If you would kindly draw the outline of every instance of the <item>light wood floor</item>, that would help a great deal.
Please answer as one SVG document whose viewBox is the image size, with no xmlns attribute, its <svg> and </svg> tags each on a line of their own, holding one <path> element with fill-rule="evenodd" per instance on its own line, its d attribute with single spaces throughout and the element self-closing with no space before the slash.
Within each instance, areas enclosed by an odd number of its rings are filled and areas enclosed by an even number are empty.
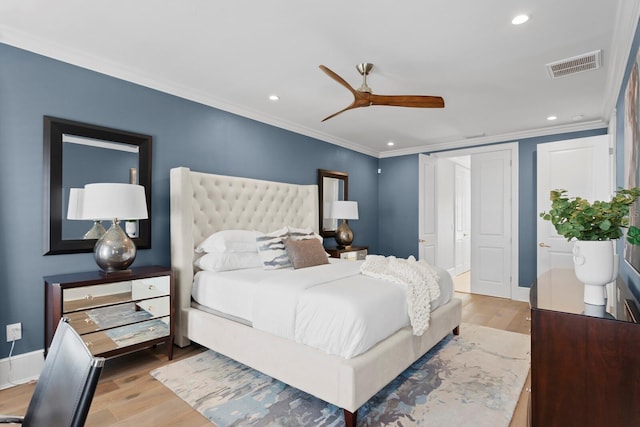
<svg viewBox="0 0 640 427">
<path fill-rule="evenodd" d="M 168 363 L 164 346 L 154 348 L 111 359 L 106 364 L 95 396 L 86 426 L 152 426 L 157 427 L 168 426 L 211 427 L 210 422 L 149 375 L 150 370 Z M 502 299 L 459 293 L 458 295 L 463 301 L 463 322 L 472 323 L 526 334 L 530 333 L 529 304 Z M 0 414 L 24 414 L 34 388 L 34 384 L 26 384 L 0 391 Z M 510 427 L 526 427 L 527 394 L 524 390 Z M 174 348 L 174 361 L 186 358 L 204 349 L 193 345 L 183 349 Z"/>
</svg>

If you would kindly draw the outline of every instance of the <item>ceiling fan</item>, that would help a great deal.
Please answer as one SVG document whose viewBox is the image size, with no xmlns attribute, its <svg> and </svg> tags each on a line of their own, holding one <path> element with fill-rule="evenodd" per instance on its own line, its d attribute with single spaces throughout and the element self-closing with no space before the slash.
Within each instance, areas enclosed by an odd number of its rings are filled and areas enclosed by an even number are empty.
<svg viewBox="0 0 640 427">
<path fill-rule="evenodd" d="M 444 98 L 437 96 L 411 95 L 379 95 L 373 94 L 366 80 L 368 75 L 373 68 L 373 64 L 369 63 L 360 63 L 356 67 L 363 78 L 363 84 L 356 90 L 352 87 L 342 78 L 324 65 L 319 66 L 328 76 L 335 80 L 350 91 L 354 97 L 354 101 L 347 107 L 323 119 L 322 122 L 334 117 L 343 112 L 352 109 L 362 107 L 367 107 L 373 105 L 379 105 L 422 108 L 444 108 Z"/>
</svg>

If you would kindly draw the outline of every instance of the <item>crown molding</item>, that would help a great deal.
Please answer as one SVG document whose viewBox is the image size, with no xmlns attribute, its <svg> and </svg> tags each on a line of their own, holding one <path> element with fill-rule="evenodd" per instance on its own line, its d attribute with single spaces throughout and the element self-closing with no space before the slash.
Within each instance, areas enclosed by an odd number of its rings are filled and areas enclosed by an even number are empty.
<svg viewBox="0 0 640 427">
<path fill-rule="evenodd" d="M 581 131 L 605 128 L 607 127 L 607 122 L 600 120 L 583 122 L 522 131 L 505 134 L 447 142 L 426 145 L 419 147 L 414 147 L 406 149 L 390 151 L 380 153 L 379 158 L 395 157 L 400 156 L 424 153 L 431 153 L 456 149 L 507 142 L 511 142 L 523 139 Z"/>
</svg>

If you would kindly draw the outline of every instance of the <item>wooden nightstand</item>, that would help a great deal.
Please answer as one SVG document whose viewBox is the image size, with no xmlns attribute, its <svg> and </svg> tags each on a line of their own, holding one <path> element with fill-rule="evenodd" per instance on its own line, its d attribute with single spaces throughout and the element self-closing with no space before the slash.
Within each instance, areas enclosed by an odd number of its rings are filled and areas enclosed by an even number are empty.
<svg viewBox="0 0 640 427">
<path fill-rule="evenodd" d="M 331 257 L 352 260 L 364 260 L 368 252 L 368 246 L 347 246 L 343 248 L 336 248 L 338 247 L 330 248 L 325 248 L 326 252 L 330 254 Z"/>
<path fill-rule="evenodd" d="M 172 272 L 169 268 L 157 266 L 132 268 L 130 273 L 121 273 L 105 276 L 98 271 L 50 276 L 44 277 L 45 289 L 45 353 L 49 347 L 59 320 L 63 316 L 69 318 L 71 326 L 84 338 L 89 348 L 95 356 L 109 357 L 137 350 L 161 343 L 166 343 L 168 359 L 172 360 L 174 331 L 173 322 L 174 311 L 173 306 L 174 285 Z"/>
</svg>

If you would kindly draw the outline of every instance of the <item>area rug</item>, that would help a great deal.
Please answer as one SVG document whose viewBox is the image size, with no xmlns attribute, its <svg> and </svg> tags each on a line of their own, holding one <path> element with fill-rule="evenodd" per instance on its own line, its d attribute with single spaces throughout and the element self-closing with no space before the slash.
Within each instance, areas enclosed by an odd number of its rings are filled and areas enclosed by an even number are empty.
<svg viewBox="0 0 640 427">
<path fill-rule="evenodd" d="M 460 336 L 449 335 L 384 388 L 358 410 L 358 426 L 492 426 L 508 426 L 527 376 L 530 364 L 530 336 L 469 324 L 462 324 Z M 154 370 L 150 374 L 162 383 L 218 427 L 237 426 L 276 426 L 280 427 L 321 426 L 343 426 L 343 411 L 336 407 L 212 351 L 208 351 Z"/>
</svg>

